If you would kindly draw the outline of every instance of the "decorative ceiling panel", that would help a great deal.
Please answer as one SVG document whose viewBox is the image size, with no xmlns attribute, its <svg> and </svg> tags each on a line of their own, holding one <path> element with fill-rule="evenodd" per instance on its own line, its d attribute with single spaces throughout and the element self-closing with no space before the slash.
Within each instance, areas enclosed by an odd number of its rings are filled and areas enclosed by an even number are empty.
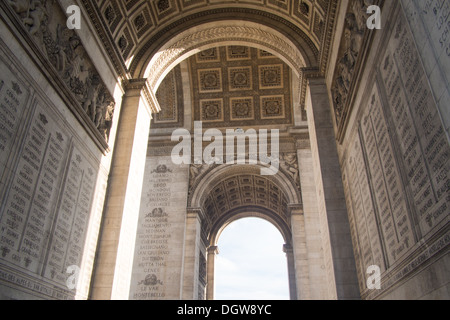
<svg viewBox="0 0 450 320">
<path fill-rule="evenodd" d="M 287 124 L 292 124 L 291 89 L 290 72 L 289 67 L 278 58 L 264 51 L 254 48 L 233 46 L 212 49 L 205 52 L 201 52 L 189 58 L 194 114 L 194 121 L 203 121 L 203 127 L 217 127 L 256 126 Z"/>
<path fill-rule="evenodd" d="M 174 128 L 183 127 L 184 123 L 184 112 L 183 89 L 181 77 L 181 67 L 178 65 L 165 77 L 156 94 L 156 97 L 161 107 L 161 111 L 153 115 L 151 127 L 154 128 Z"/>
<path fill-rule="evenodd" d="M 205 10 L 236 8 L 260 10 L 264 6 L 264 11 L 282 18 L 297 26 L 308 35 L 317 48 L 321 48 L 329 4 L 331 0 L 178 0 L 99 0 L 95 1 L 89 0 L 83 0 L 86 7 L 92 8 L 97 11 L 100 23 L 110 35 L 124 61 L 130 58 L 150 39 L 167 26 L 190 15 L 198 14 Z"/>
<path fill-rule="evenodd" d="M 289 225 L 289 220 L 287 214 L 287 198 L 280 188 L 271 181 L 263 177 L 252 175 L 241 175 L 231 177 L 217 184 L 212 190 L 210 194 L 205 200 L 204 207 L 206 213 L 209 221 L 215 221 L 230 210 L 249 205 L 261 206 L 272 210 L 276 213 Z"/>
</svg>

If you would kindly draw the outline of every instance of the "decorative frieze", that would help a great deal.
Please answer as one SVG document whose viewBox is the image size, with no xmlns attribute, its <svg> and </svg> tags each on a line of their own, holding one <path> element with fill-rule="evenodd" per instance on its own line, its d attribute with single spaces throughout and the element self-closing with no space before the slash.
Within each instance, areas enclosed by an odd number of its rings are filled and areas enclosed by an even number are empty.
<svg viewBox="0 0 450 320">
<path fill-rule="evenodd" d="M 86 52 L 80 39 L 74 30 L 70 30 L 66 26 L 67 19 L 58 3 L 47 1 L 30 1 L 8 0 L 9 12 L 16 14 L 14 18 L 19 20 L 29 36 L 28 41 L 36 44 L 36 54 L 54 71 L 50 75 L 58 78 L 65 88 L 56 91 L 66 92 L 72 96 L 68 100 L 76 101 L 72 107 L 75 113 L 81 114 L 80 118 L 88 131 L 91 127 L 97 129 L 102 139 L 108 141 L 109 133 L 112 125 L 115 102 L 96 69 L 92 60 Z M 57 87 L 61 85 L 53 78 L 54 83 Z M 90 121 L 89 125 L 82 121 Z"/>
<path fill-rule="evenodd" d="M 383 1 L 369 0 L 350 0 L 346 15 L 343 34 L 339 49 L 331 90 L 335 121 L 338 129 L 337 136 L 338 140 L 342 142 L 343 133 L 344 133 L 347 121 L 351 111 L 352 103 L 352 97 L 357 86 L 356 75 L 358 75 L 366 49 L 371 37 L 372 37 L 374 32 L 367 28 L 367 20 L 369 16 L 366 9 L 372 4 L 382 5 Z"/>
</svg>

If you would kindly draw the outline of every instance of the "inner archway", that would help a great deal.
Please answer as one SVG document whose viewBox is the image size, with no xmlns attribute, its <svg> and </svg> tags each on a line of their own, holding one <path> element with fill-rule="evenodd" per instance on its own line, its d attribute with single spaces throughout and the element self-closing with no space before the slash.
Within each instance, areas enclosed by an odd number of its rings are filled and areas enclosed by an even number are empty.
<svg viewBox="0 0 450 320">
<path fill-rule="evenodd" d="M 151 59 L 144 64 L 146 67 L 141 69 L 143 72 L 140 77 L 147 79 L 147 85 L 152 92 L 156 92 L 161 82 L 168 73 L 177 65 L 182 61 L 199 52 L 219 46 L 230 45 L 250 46 L 270 52 L 276 55 L 292 68 L 293 72 L 300 77 L 302 68 L 316 65 L 316 58 L 309 45 L 305 44 L 299 47 L 283 34 L 272 28 L 266 27 L 257 23 L 247 22 L 243 25 L 238 25 L 232 21 L 218 21 L 220 22 L 205 23 L 200 26 L 186 30 L 178 34 L 168 41 L 153 55 Z"/>
<path fill-rule="evenodd" d="M 289 292 L 288 273 L 285 255 L 282 250 L 285 242 L 278 229 L 269 222 L 260 218 L 250 217 L 236 220 L 226 226 L 219 236 L 218 246 L 219 252 L 215 261 L 215 300 L 289 300 Z"/>
<path fill-rule="evenodd" d="M 267 177 L 259 176 L 259 166 L 243 165 L 224 165 L 208 169 L 200 175 L 204 178 L 192 183 L 194 187 L 190 201 L 191 211 L 198 213 L 200 225 L 200 234 L 205 246 L 204 250 L 205 264 L 204 273 L 200 272 L 200 279 L 204 279 L 205 297 L 209 300 L 215 299 L 214 290 L 215 286 L 216 262 L 220 248 L 219 243 L 219 238 L 225 228 L 235 221 L 250 217 L 264 219 L 274 228 L 282 240 L 270 245 L 277 247 L 276 251 L 282 254 L 282 248 L 285 254 L 280 260 L 288 264 L 282 267 L 288 274 L 289 299 L 298 299 L 291 221 L 301 206 L 299 202 L 299 190 L 296 191 L 287 178 L 284 171 L 279 171 L 277 175 Z M 203 193 L 204 188 L 210 191 Z"/>
</svg>

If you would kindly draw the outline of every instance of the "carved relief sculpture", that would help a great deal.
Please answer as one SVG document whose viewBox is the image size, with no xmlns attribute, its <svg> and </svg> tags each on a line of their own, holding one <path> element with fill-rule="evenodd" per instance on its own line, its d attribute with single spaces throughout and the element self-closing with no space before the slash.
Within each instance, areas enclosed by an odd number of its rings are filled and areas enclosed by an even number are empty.
<svg viewBox="0 0 450 320">
<path fill-rule="evenodd" d="M 349 6 L 349 10 L 346 16 L 344 28 L 343 40 L 341 42 L 340 55 L 337 61 L 335 76 L 331 89 L 332 96 L 335 112 L 336 123 L 339 128 L 346 115 L 345 110 L 346 105 L 351 92 L 351 85 L 355 74 L 355 70 L 362 46 L 366 27 L 366 22 L 368 17 L 367 8 L 375 1 L 365 0 L 352 0 Z"/>
<path fill-rule="evenodd" d="M 103 137 L 107 142 L 111 125 L 114 108 L 114 100 L 101 79 L 91 60 L 84 49 L 80 39 L 75 31 L 65 28 L 65 18 L 59 6 L 52 1 L 44 0 L 8 0 L 9 4 L 21 20 L 29 34 L 41 48 L 43 54 L 55 69 L 76 99 L 81 107 Z"/>
</svg>

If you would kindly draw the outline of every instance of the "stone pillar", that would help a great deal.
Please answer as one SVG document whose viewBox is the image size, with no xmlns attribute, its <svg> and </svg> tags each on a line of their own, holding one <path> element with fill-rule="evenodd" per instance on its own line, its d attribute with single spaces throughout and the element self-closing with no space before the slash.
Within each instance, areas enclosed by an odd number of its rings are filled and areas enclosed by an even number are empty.
<svg viewBox="0 0 450 320">
<path fill-rule="evenodd" d="M 307 113 L 310 136 L 314 175 L 317 197 L 325 263 L 328 279 L 330 297 L 340 299 L 359 299 L 360 297 L 349 224 L 343 187 L 332 116 L 325 79 L 315 74 L 307 74 L 308 84 L 306 100 Z"/>
<path fill-rule="evenodd" d="M 283 250 L 286 254 L 287 259 L 288 275 L 289 285 L 290 299 L 293 300 L 297 300 L 297 294 L 296 277 L 295 266 L 294 255 L 294 251 L 291 244 L 286 244 L 283 246 Z"/>
<path fill-rule="evenodd" d="M 291 208 L 290 212 L 291 218 L 292 244 L 292 257 L 294 266 L 295 278 L 294 280 L 296 284 L 296 295 L 295 297 L 291 295 L 291 300 L 306 300 L 310 299 L 309 276 L 309 264 L 307 247 L 306 242 L 305 226 L 303 209 L 299 207 Z M 288 261 L 289 282 L 291 285 L 290 271 L 290 257 L 286 251 Z M 287 249 L 285 244 L 283 251 Z"/>
<path fill-rule="evenodd" d="M 299 164 L 299 171 L 302 197 L 303 215 L 291 215 L 291 221 L 293 236 L 294 252 L 296 255 L 296 266 L 298 277 L 298 293 L 300 299 L 315 300 L 321 300 L 334 298 L 336 293 L 330 294 L 328 289 L 329 283 L 325 266 L 324 253 L 324 243 L 322 233 L 322 224 L 319 215 L 319 207 L 317 197 L 316 184 L 314 176 L 313 163 L 311 152 L 311 146 L 308 133 L 308 140 L 302 139 L 297 141 L 297 152 Z M 302 246 L 298 249 L 297 242 L 301 242 Z"/>
<path fill-rule="evenodd" d="M 207 250 L 207 279 L 206 296 L 206 300 L 214 300 L 214 290 L 215 286 L 214 282 L 215 274 L 215 258 L 219 251 L 217 246 L 210 246 Z"/>
<path fill-rule="evenodd" d="M 186 300 L 194 300 L 198 299 L 199 275 L 199 259 L 201 235 L 201 222 L 203 213 L 201 209 L 188 209 L 186 219 L 185 236 L 184 245 L 185 243 L 183 268 L 182 285 L 182 295 L 181 299 Z"/>
<path fill-rule="evenodd" d="M 106 200 L 104 209 L 95 265 L 91 287 L 91 298 L 104 300 L 115 299 L 128 299 L 138 216 L 144 173 L 151 116 L 151 112 L 159 112 L 159 107 L 154 96 L 146 89 L 145 79 L 129 80 L 124 85 L 126 91 L 123 99 L 117 132 Z"/>
</svg>

